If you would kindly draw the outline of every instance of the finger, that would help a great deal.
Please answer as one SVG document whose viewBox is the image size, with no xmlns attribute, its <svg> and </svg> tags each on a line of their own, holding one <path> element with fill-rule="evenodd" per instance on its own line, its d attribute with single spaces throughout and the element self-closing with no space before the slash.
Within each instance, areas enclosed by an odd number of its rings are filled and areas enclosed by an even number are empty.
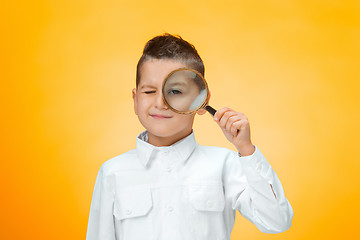
<svg viewBox="0 0 360 240">
<path fill-rule="evenodd" d="M 221 118 L 226 112 L 231 111 L 235 112 L 240 116 L 243 118 L 244 117 L 246 117 L 244 113 L 241 112 L 237 112 L 230 108 L 226 107 L 225 107 L 221 109 L 220 109 L 215 113 L 214 118 L 216 121 L 221 119 Z"/>
<path fill-rule="evenodd" d="M 226 128 L 226 124 L 229 118 L 233 116 L 236 116 L 237 112 L 236 112 L 232 110 L 230 110 L 226 111 L 222 116 L 220 120 L 219 118 L 219 124 L 222 128 Z"/>
<path fill-rule="evenodd" d="M 231 131 L 231 127 L 234 122 L 241 120 L 241 119 L 238 115 L 234 115 L 230 117 L 229 117 L 226 123 L 226 125 L 225 129 L 230 132 Z"/>
<path fill-rule="evenodd" d="M 240 121 L 242 120 L 240 120 L 235 122 L 231 125 L 230 132 L 233 136 L 237 136 L 237 135 L 239 131 L 239 125 L 241 124 Z"/>
<path fill-rule="evenodd" d="M 231 129 L 231 133 L 235 135 L 236 135 L 239 129 L 239 132 L 246 129 L 249 124 L 248 120 L 246 119 L 242 119 L 232 124 Z"/>
<path fill-rule="evenodd" d="M 214 118 L 217 122 L 225 112 L 231 110 L 230 108 L 225 107 L 223 108 L 222 108 L 216 111 L 216 113 L 214 114 Z"/>
</svg>

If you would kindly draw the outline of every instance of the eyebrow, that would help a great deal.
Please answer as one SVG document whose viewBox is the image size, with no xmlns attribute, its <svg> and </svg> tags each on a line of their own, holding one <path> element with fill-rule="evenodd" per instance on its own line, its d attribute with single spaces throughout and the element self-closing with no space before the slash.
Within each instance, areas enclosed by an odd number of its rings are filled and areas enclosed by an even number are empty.
<svg viewBox="0 0 360 240">
<path fill-rule="evenodd" d="M 183 81 L 177 81 L 179 82 L 174 82 L 170 84 L 171 87 L 174 86 L 178 85 L 186 87 L 189 85 L 185 82 Z"/>
<path fill-rule="evenodd" d="M 147 88 L 155 88 L 156 90 L 157 87 L 152 85 L 146 84 L 144 86 L 143 84 L 140 88 L 140 89 Z"/>
</svg>

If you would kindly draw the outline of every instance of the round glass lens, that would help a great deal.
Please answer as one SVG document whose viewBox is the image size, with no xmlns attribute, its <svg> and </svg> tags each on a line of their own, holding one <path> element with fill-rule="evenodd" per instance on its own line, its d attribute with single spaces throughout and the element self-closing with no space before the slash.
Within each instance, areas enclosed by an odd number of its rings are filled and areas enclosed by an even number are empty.
<svg viewBox="0 0 360 240">
<path fill-rule="evenodd" d="M 176 70 L 170 74 L 165 80 L 163 87 L 163 92 L 165 100 L 169 106 L 177 111 L 182 112 L 189 112 L 197 109 L 201 107 L 206 100 L 207 96 L 207 86 L 202 76 L 198 73 L 190 69 L 183 69 L 181 70 Z"/>
</svg>

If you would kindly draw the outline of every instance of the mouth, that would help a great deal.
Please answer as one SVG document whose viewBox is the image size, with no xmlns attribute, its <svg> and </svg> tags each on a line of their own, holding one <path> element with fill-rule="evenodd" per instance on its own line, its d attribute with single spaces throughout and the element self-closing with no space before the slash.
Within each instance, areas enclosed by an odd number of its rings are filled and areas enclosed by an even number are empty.
<svg viewBox="0 0 360 240">
<path fill-rule="evenodd" d="M 168 119 L 172 117 L 170 116 L 163 115 L 157 114 L 150 114 L 150 116 L 156 119 Z"/>
</svg>

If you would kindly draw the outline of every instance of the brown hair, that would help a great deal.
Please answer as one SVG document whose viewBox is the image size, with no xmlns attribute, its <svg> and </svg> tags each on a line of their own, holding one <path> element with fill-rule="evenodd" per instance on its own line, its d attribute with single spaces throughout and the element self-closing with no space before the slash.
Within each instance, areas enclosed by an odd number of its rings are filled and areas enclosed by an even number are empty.
<svg viewBox="0 0 360 240">
<path fill-rule="evenodd" d="M 144 62 L 148 60 L 155 59 L 166 59 L 178 61 L 182 62 L 190 68 L 198 71 L 204 76 L 205 71 L 203 62 L 194 46 L 190 43 L 181 38 L 179 35 L 172 35 L 168 33 L 164 33 L 163 35 L 156 36 L 147 42 L 144 48 L 143 53 L 137 65 L 136 80 L 136 87 L 138 87 L 140 81 L 141 73 L 141 68 Z"/>
</svg>

